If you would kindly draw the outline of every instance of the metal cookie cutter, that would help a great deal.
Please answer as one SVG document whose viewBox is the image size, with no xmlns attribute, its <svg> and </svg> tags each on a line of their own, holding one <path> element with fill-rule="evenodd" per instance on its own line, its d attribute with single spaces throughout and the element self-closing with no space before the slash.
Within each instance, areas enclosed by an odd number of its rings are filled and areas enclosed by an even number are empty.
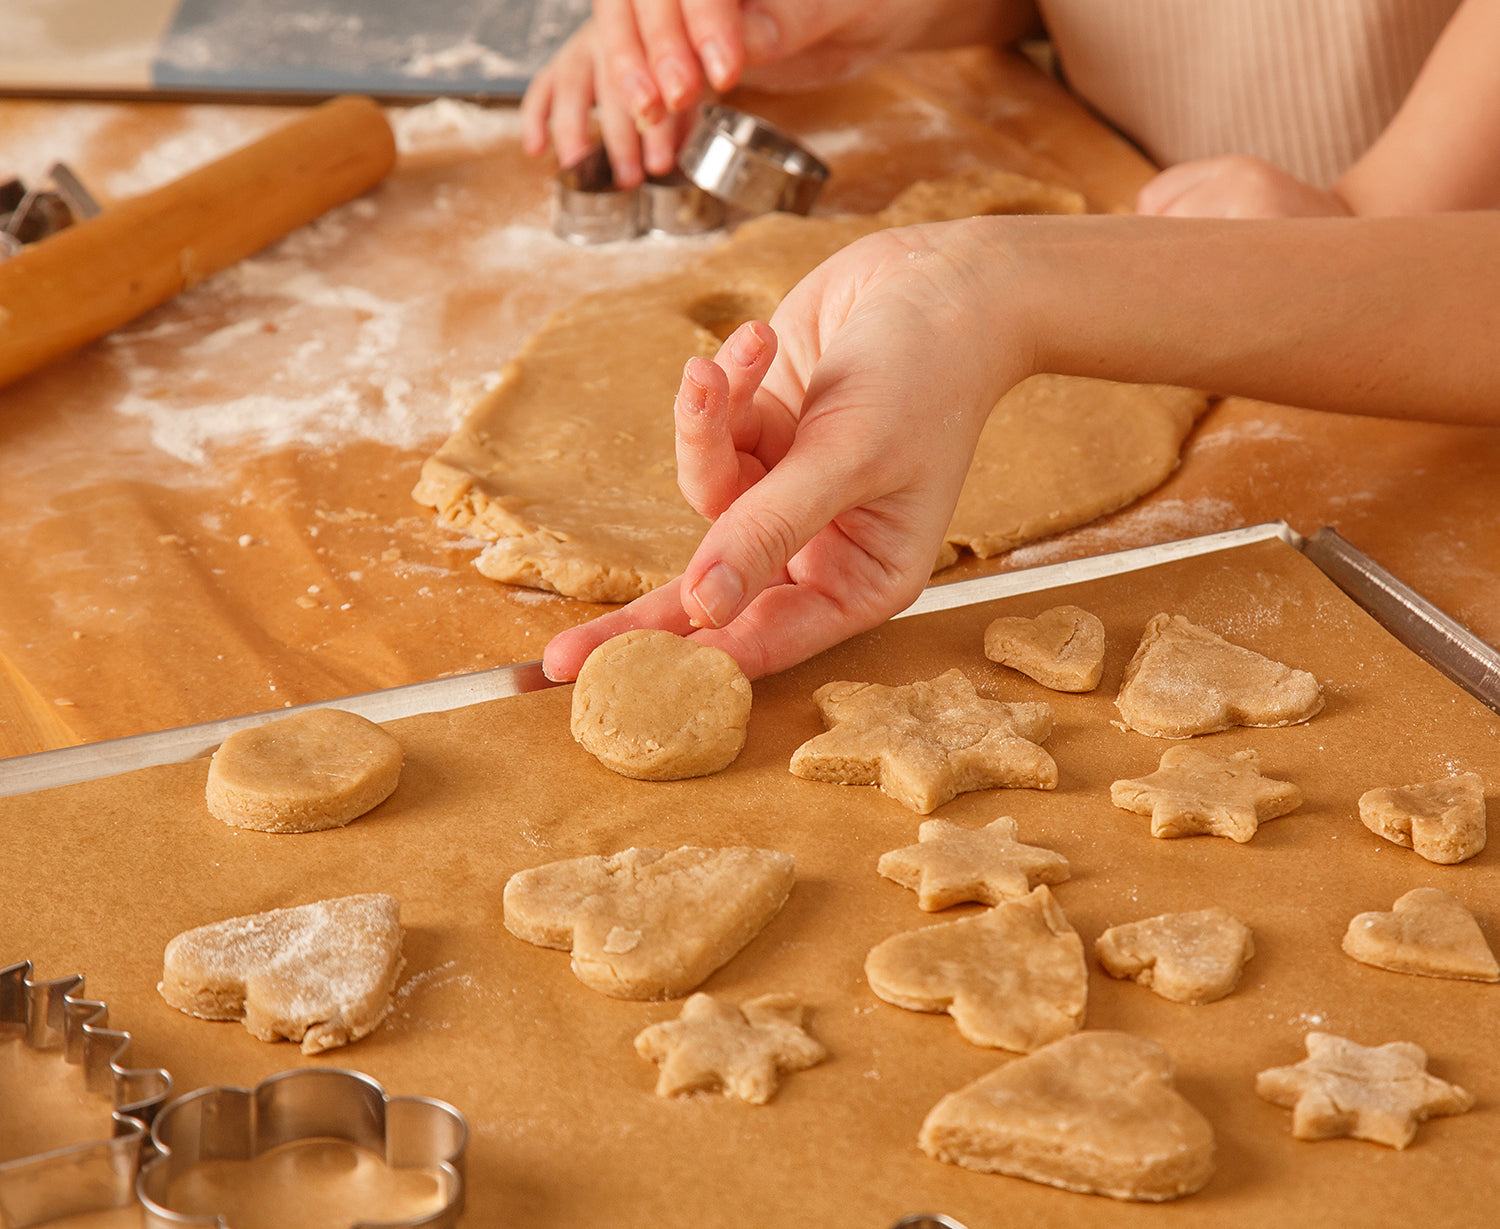
<svg viewBox="0 0 1500 1229">
<path fill-rule="evenodd" d="M 764 120 L 721 104 L 704 107 L 695 126 L 679 152 L 678 163 L 687 178 L 708 193 L 745 212 L 755 214 L 776 211 L 808 214 L 829 174 L 829 168 L 813 154 Z"/>
<path fill-rule="evenodd" d="M 53 165 L 48 172 L 52 185 L 51 189 L 28 188 L 17 178 L 0 183 L 0 261 L 16 254 L 27 244 L 41 240 L 75 222 L 96 216 L 101 210 L 94 198 L 66 164 L 60 162 Z"/>
<path fill-rule="evenodd" d="M 127 1032 L 108 1030 L 108 1010 L 104 1003 L 83 998 L 84 979 L 80 974 L 49 981 L 32 981 L 30 960 L 0 968 L 0 1037 L 18 1037 L 36 1051 L 61 1048 L 66 1062 L 82 1066 L 87 1089 L 112 1095 L 114 1138 L 65 1147 L 0 1163 L 0 1225 L 20 1229 L 65 1216 L 126 1206 L 134 1202 L 134 1181 L 151 1120 L 172 1092 L 172 1079 L 164 1069 L 128 1069 L 120 1063 L 131 1039 Z"/>
<path fill-rule="evenodd" d="M 464 1206 L 464 1158 L 469 1128 L 460 1112 L 443 1101 L 419 1097 L 390 1097 L 374 1079 L 353 1070 L 308 1067 L 285 1071 L 265 1079 L 253 1090 L 235 1087 L 207 1087 L 177 1099 L 163 1108 L 152 1130 L 152 1142 L 160 1154 L 141 1169 L 136 1185 L 148 1229 L 171 1229 L 182 1226 L 224 1226 L 221 1216 L 180 1213 L 167 1206 L 173 1180 L 201 1163 L 218 1160 L 250 1160 L 278 1146 L 300 1141 L 331 1139 L 344 1141 L 378 1154 L 392 1168 L 424 1168 L 437 1172 L 442 1206 L 414 1219 L 379 1222 L 380 1229 L 454 1229 Z M 374 1223 L 361 1221 L 351 1229 L 375 1229 Z"/>
<path fill-rule="evenodd" d="M 581 160 L 557 174 L 554 232 L 564 239 L 584 245 L 634 238 L 644 234 L 676 236 L 702 233 L 722 226 L 725 216 L 724 203 L 704 192 L 680 173 L 650 177 L 641 187 L 627 192 L 616 187 L 605 150 L 597 147 Z"/>
</svg>

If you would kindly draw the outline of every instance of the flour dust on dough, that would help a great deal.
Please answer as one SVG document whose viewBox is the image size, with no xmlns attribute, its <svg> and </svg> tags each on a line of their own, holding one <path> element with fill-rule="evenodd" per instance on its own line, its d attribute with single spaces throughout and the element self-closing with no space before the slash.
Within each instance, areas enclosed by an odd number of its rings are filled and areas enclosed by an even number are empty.
<svg viewBox="0 0 1500 1229">
<path fill-rule="evenodd" d="M 747 222 L 691 269 L 636 285 L 587 294 L 547 320 L 503 368 L 498 382 L 424 466 L 413 496 L 447 523 L 489 543 L 476 562 L 481 573 L 498 580 L 600 602 L 630 601 L 682 572 L 709 523 L 688 506 L 677 489 L 672 406 L 686 359 L 712 355 L 740 322 L 768 316 L 799 280 L 834 252 L 868 233 L 892 226 L 1000 213 L 1082 213 L 1085 202 L 1070 191 L 1001 171 L 980 171 L 953 179 L 913 185 L 881 213 L 810 218 L 776 213 Z M 1177 464 L 1179 447 L 1208 398 L 1195 391 L 1042 374 L 1024 382 L 1000 400 L 984 431 L 939 564 L 952 563 L 960 546 L 986 556 L 1093 519 L 1138 498 L 1162 482 Z"/>
</svg>

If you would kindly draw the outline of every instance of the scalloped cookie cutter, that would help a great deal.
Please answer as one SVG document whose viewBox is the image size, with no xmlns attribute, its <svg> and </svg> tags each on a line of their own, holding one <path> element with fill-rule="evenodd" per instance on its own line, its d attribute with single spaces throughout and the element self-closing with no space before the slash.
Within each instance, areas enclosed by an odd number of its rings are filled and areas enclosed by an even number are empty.
<svg viewBox="0 0 1500 1229">
<path fill-rule="evenodd" d="M 40 1051 L 62 1049 L 65 1062 L 82 1066 L 87 1089 L 112 1096 L 114 1135 L 112 1139 L 85 1142 L 0 1163 L 0 1224 L 10 1229 L 23 1229 L 65 1216 L 127 1206 L 134 1202 L 136 1176 L 152 1120 L 172 1093 L 172 1079 L 164 1069 L 126 1068 L 121 1060 L 132 1039 L 127 1032 L 108 1029 L 108 1009 L 104 1003 L 83 998 L 84 977 L 76 975 L 45 981 L 33 980 L 30 960 L 0 968 L 0 1038 L 19 1037 L 28 1047 Z"/>
<path fill-rule="evenodd" d="M 223 1217 L 175 1212 L 166 1203 L 173 1180 L 201 1163 L 218 1160 L 250 1160 L 283 1144 L 333 1138 L 380 1155 L 391 1168 L 424 1168 L 437 1173 L 443 1205 L 431 1213 L 412 1219 L 378 1221 L 379 1229 L 455 1229 L 464 1206 L 464 1157 L 469 1131 L 461 1112 L 444 1102 L 424 1097 L 392 1097 L 371 1077 L 352 1070 L 310 1067 L 283 1071 L 264 1080 L 252 1090 L 226 1086 L 206 1087 L 172 1101 L 157 1117 L 150 1136 L 159 1155 L 142 1167 L 136 1185 L 148 1229 L 175 1229 L 182 1226 L 224 1226 Z M 375 1229 L 376 1222 L 360 1221 L 351 1229 Z"/>
</svg>

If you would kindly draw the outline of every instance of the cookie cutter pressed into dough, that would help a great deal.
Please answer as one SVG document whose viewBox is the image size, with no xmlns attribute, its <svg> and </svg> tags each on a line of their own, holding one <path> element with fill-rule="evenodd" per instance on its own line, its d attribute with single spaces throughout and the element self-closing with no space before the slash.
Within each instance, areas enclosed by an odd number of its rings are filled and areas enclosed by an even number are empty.
<svg viewBox="0 0 1500 1229">
<path fill-rule="evenodd" d="M 678 164 L 687 178 L 707 193 L 750 215 L 776 211 L 808 214 L 829 174 L 829 168 L 809 151 L 763 119 L 721 104 L 705 106 L 678 155 Z"/>
<path fill-rule="evenodd" d="M 580 160 L 557 175 L 553 229 L 559 237 L 578 244 L 604 243 L 633 238 L 643 235 L 674 236 L 701 234 L 724 225 L 725 205 L 676 171 L 664 176 L 651 176 L 638 188 L 629 191 L 617 189 L 605 150 L 598 146 Z"/>
<path fill-rule="evenodd" d="M 223 1217 L 175 1212 L 167 1203 L 173 1180 L 201 1163 L 217 1160 L 250 1160 L 280 1145 L 313 1140 L 341 1140 L 374 1153 L 392 1168 L 424 1168 L 437 1174 L 442 1203 L 435 1211 L 412 1219 L 378 1221 L 379 1229 L 455 1229 L 464 1206 L 464 1158 L 469 1132 L 463 1114 L 446 1102 L 424 1097 L 391 1097 L 373 1078 L 353 1070 L 308 1067 L 284 1071 L 268 1078 L 252 1089 L 224 1086 L 206 1087 L 171 1101 L 157 1117 L 150 1137 L 159 1155 L 142 1167 L 135 1185 L 149 1229 L 175 1229 L 182 1226 L 224 1226 Z M 377 1222 L 360 1221 L 350 1229 L 375 1229 Z"/>
<path fill-rule="evenodd" d="M 0 1163 L 0 1224 L 10 1229 L 23 1229 L 65 1216 L 127 1206 L 135 1199 L 134 1181 L 144 1149 L 148 1146 L 150 1123 L 172 1092 L 172 1079 L 164 1069 L 126 1068 L 121 1061 L 132 1039 L 128 1033 L 109 1029 L 106 1004 L 83 997 L 84 979 L 80 974 L 47 981 L 33 980 L 30 960 L 0 968 L 0 1038 L 17 1037 L 33 1050 L 61 1049 L 66 1062 L 82 1066 L 88 1090 L 111 1095 L 113 1106 L 114 1138 L 72 1145 Z"/>
</svg>

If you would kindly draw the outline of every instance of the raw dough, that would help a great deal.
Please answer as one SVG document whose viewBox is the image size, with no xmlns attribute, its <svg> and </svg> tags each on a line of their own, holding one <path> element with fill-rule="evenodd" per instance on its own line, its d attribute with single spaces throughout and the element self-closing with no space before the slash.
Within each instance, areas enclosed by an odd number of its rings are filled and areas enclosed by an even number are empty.
<svg viewBox="0 0 1500 1229">
<path fill-rule="evenodd" d="M 1045 885 L 1019 900 L 996 906 L 978 915 L 895 935 L 874 946 L 865 960 L 865 975 L 873 991 L 883 1000 L 908 1010 L 950 1013 L 963 1037 L 976 1045 L 1029 1052 L 1075 1031 L 1082 1026 L 1087 994 L 1087 972 L 1082 942 Z"/>
<path fill-rule="evenodd" d="M 1251 930 L 1221 907 L 1214 906 L 1204 910 L 1161 915 L 1106 929 L 1095 943 L 1095 954 L 1101 966 L 1113 977 L 1132 979 L 1169 1000 L 1198 1005 L 1216 1001 L 1233 991 L 1244 965 L 1255 954 Z"/>
<path fill-rule="evenodd" d="M 403 964 L 398 900 L 388 895 L 367 893 L 225 920 L 181 933 L 166 945 L 160 992 L 169 1004 L 190 1015 L 213 1020 L 241 1019 L 249 1033 L 265 1042 L 284 1038 L 301 1043 L 302 1053 L 312 1054 L 357 1040 L 372 1031 L 390 1011 L 392 991 Z"/>
<path fill-rule="evenodd" d="M 1442 864 L 1459 863 L 1484 850 L 1487 821 L 1483 779 L 1475 772 L 1464 772 L 1435 782 L 1368 790 L 1359 800 L 1360 819 L 1369 830 L 1395 843 L 1414 850 L 1429 861 Z"/>
<path fill-rule="evenodd" d="M 752 686 L 729 653 L 664 631 L 636 629 L 608 640 L 589 654 L 577 677 L 572 700 L 571 727 L 573 737 L 605 766 L 626 777 L 648 780 L 675 780 L 712 774 L 728 767 L 743 749 L 752 700 Z"/>
<path fill-rule="evenodd" d="M 1066 858 L 1048 849 L 1019 843 L 1015 819 L 1003 815 L 979 830 L 971 830 L 941 819 L 925 821 L 919 828 L 919 843 L 885 853 L 876 866 L 881 875 L 917 892 L 919 907 L 925 911 L 937 911 L 965 901 L 996 905 L 1023 897 L 1040 884 L 1054 885 L 1069 879 L 1070 869 Z"/>
<path fill-rule="evenodd" d="M 984 653 L 991 660 L 1014 669 L 1053 690 L 1076 693 L 1090 691 L 1101 681 L 1106 637 L 1102 621 L 1091 613 L 1071 604 L 1051 608 L 1032 618 L 1013 616 L 996 618 L 987 627 L 984 637 Z"/>
<path fill-rule="evenodd" d="M 402 745 L 381 727 L 358 715 L 336 709 L 314 709 L 231 734 L 214 753 L 208 771 L 206 799 L 209 812 L 228 825 L 276 833 L 307 833 L 345 825 L 384 801 L 396 789 L 403 760 Z"/>
<path fill-rule="evenodd" d="M 1320 711 L 1324 703 L 1319 684 L 1311 674 L 1284 665 L 1228 641 L 1184 618 L 1163 613 L 1149 620 L 1140 644 L 1128 666 L 1116 704 L 1129 728 L 1155 737 L 1185 738 L 1239 726 L 1282 726 L 1306 721 Z"/>
<path fill-rule="evenodd" d="M 1294 784 L 1260 776 L 1258 752 L 1248 749 L 1226 755 L 1183 746 L 1166 749 L 1157 771 L 1143 778 L 1115 781 L 1111 787 L 1111 802 L 1122 809 L 1151 816 L 1151 835 L 1162 838 L 1208 834 L 1228 837 L 1240 844 L 1251 840 L 1262 822 L 1287 814 L 1302 803 L 1302 794 Z"/>
<path fill-rule="evenodd" d="M 1305 1039 L 1308 1057 L 1295 1065 L 1260 1071 L 1256 1081 L 1256 1093 L 1274 1103 L 1294 1110 L 1292 1132 L 1296 1138 L 1315 1140 L 1348 1136 L 1378 1142 L 1401 1150 L 1412 1140 L 1419 1123 L 1431 1117 L 1464 1113 L 1473 1105 L 1473 1097 L 1463 1089 L 1426 1073 L 1427 1054 L 1419 1046 L 1402 1041 L 1369 1048 L 1337 1035 L 1309 1032 Z"/>
<path fill-rule="evenodd" d="M 1051 709 L 1046 703 L 1007 703 L 982 698 L 962 670 L 952 669 L 933 679 L 900 686 L 842 681 L 824 684 L 813 697 L 829 729 L 796 749 L 789 768 L 798 777 L 841 784 L 874 785 L 906 807 L 926 815 L 961 792 L 1000 787 L 1056 788 L 1056 763 L 1038 744 L 1051 733 Z"/>
<path fill-rule="evenodd" d="M 1089 1031 L 1065 1038 L 996 1070 L 943 1099 L 928 1114 L 919 1134 L 920 1147 L 933 1158 L 984 1172 L 1005 1174 L 1070 1190 L 1128 1200 L 1160 1202 L 1190 1194 L 1202 1188 L 1213 1173 L 1214 1137 L 1208 1121 L 1174 1089 L 1171 1057 L 1157 1043 L 1116 1031 Z"/>
<path fill-rule="evenodd" d="M 796 282 L 839 248 L 880 228 L 993 212 L 1083 212 L 1081 197 L 1005 172 L 987 170 L 938 183 L 914 185 L 880 214 L 809 218 L 775 214 L 748 221 L 693 268 L 623 290 L 612 288 L 584 296 L 547 321 L 503 368 L 498 385 L 470 409 L 461 425 L 425 465 L 413 497 L 436 510 L 442 521 L 492 543 L 477 560 L 480 572 L 496 579 L 596 601 L 630 600 L 680 574 L 709 523 L 689 508 L 677 489 L 672 406 L 687 357 L 713 354 L 735 326 L 751 318 L 767 319 Z M 981 433 L 976 459 L 953 520 L 950 539 L 985 555 L 1091 520 L 1152 490 L 1175 468 L 1181 443 L 1208 401 L 1201 392 L 1048 375 L 1033 377 L 1002 398 Z"/>
<path fill-rule="evenodd" d="M 504 925 L 513 935 L 540 946 L 572 951 L 572 970 L 584 985 L 614 998 L 641 1000 L 672 998 L 689 993 L 745 946 L 782 907 L 793 885 L 793 858 L 790 854 L 747 847 L 712 849 L 685 846 L 670 852 L 636 848 L 605 856 L 588 856 L 550 863 L 511 875 L 503 894 Z"/>
<path fill-rule="evenodd" d="M 1435 888 L 1416 888 L 1396 900 L 1392 912 L 1366 912 L 1351 919 L 1341 946 L 1355 960 L 1380 968 L 1404 973 L 1490 982 L 1500 981 L 1500 967 L 1472 913 L 1454 896 Z"/>
<path fill-rule="evenodd" d="M 791 994 L 767 994 L 748 1001 L 741 1006 L 721 1002 L 704 993 L 695 993 L 687 999 L 677 1020 L 650 1025 L 635 1037 L 636 1052 L 661 1066 L 655 1092 L 662 1098 L 702 1090 L 722 1089 L 723 1093 L 754 1104 L 766 1104 L 777 1091 L 780 1074 L 800 1071 L 823 1062 L 828 1051 L 804 1030 L 805 1007 Z"/>
</svg>

